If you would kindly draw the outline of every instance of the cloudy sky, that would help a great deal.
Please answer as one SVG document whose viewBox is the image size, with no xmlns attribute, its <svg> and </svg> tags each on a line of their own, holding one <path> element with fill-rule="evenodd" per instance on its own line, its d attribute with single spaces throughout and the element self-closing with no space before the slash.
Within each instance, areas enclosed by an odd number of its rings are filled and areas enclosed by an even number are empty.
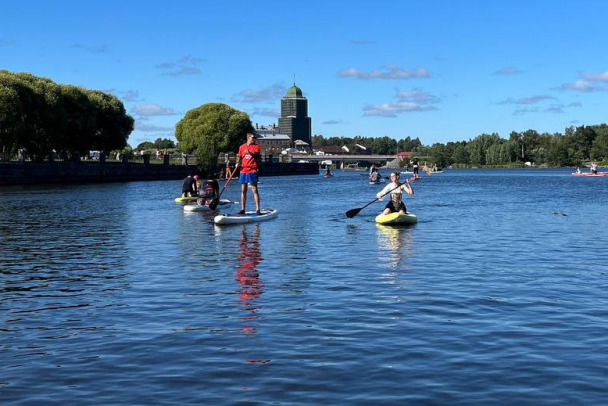
<svg viewBox="0 0 608 406">
<path fill-rule="evenodd" d="M 314 135 L 419 138 L 424 145 L 471 139 L 482 133 L 496 133 L 507 139 L 511 131 L 564 132 L 565 127 L 608 123 L 608 3 L 600 0 L 520 0 L 330 1 L 309 0 L 297 3 L 281 1 L 127 1 L 64 1 L 0 0 L 0 68 L 15 72 L 27 72 L 63 83 L 110 92 L 120 98 L 136 121 L 136 129 L 128 140 L 132 146 L 159 138 L 174 138 L 174 126 L 188 110 L 210 102 L 223 102 L 249 114 L 254 124 L 267 125 L 279 122 L 280 100 L 294 81 L 308 99 Z"/>
</svg>

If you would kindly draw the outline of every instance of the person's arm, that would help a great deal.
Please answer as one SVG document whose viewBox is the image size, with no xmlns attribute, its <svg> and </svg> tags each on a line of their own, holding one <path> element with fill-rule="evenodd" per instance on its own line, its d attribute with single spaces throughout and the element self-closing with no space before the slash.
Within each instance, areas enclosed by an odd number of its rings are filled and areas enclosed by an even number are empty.
<svg viewBox="0 0 608 406">
<path fill-rule="evenodd" d="M 253 144 L 258 148 L 251 148 L 255 151 L 251 152 L 250 150 L 250 153 L 252 156 L 256 161 L 260 159 L 261 157 L 261 147 L 257 144 Z"/>
<path fill-rule="evenodd" d="M 392 189 L 392 183 L 388 184 L 381 190 L 381 191 L 376 194 L 376 196 L 378 200 L 382 200 L 387 192 Z"/>
<path fill-rule="evenodd" d="M 402 189 L 405 190 L 408 195 L 414 195 L 414 191 L 410 184 L 409 180 L 406 180 L 402 186 Z"/>
</svg>

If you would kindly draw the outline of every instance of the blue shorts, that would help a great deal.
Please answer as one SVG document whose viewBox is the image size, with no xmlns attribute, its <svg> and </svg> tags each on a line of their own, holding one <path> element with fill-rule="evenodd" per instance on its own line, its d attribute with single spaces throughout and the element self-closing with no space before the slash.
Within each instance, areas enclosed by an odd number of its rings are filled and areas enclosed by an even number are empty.
<svg viewBox="0 0 608 406">
<path fill-rule="evenodd" d="M 258 182 L 258 175 L 257 171 L 252 173 L 240 174 L 239 179 L 239 183 L 244 184 L 257 184 Z"/>
</svg>

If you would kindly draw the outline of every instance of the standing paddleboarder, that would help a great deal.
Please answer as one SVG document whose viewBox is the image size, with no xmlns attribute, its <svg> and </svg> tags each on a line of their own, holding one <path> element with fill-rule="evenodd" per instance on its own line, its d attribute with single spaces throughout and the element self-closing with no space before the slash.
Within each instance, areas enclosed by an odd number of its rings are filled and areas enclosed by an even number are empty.
<svg viewBox="0 0 608 406">
<path fill-rule="evenodd" d="M 261 157 L 261 147 L 257 144 L 255 134 L 251 133 L 247 133 L 247 141 L 240 146 L 237 157 L 237 165 L 240 165 L 239 183 L 241 184 L 241 209 L 239 214 L 245 214 L 248 184 L 250 185 L 253 195 L 256 207 L 256 213 L 261 215 L 260 208 L 260 201 L 258 189 L 258 183 L 259 161 Z"/>
</svg>

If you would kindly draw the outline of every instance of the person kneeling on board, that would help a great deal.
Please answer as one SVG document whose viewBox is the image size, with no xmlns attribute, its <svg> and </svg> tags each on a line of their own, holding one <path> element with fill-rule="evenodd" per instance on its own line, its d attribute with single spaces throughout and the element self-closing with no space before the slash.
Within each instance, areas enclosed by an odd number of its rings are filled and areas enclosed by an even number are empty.
<svg viewBox="0 0 608 406">
<path fill-rule="evenodd" d="M 197 192 L 198 192 L 196 185 L 196 181 L 193 177 L 192 174 L 188 174 L 188 176 L 183 180 L 182 187 L 182 197 L 192 197 L 197 196 Z"/>
<path fill-rule="evenodd" d="M 383 214 L 386 215 L 394 212 L 398 212 L 402 214 L 407 214 L 407 209 L 402 199 L 402 194 L 404 190 L 409 195 L 415 195 L 408 179 L 403 184 L 399 184 L 399 172 L 392 172 L 390 176 L 391 182 L 386 185 L 376 196 L 379 200 L 382 200 L 386 194 L 390 193 L 390 200 L 385 207 Z"/>
<path fill-rule="evenodd" d="M 217 180 L 212 177 L 208 177 L 210 178 L 204 180 L 202 184 L 201 190 L 199 192 L 199 198 L 196 202 L 200 205 L 204 205 L 209 206 L 212 200 L 219 197 L 219 184 Z"/>
</svg>

